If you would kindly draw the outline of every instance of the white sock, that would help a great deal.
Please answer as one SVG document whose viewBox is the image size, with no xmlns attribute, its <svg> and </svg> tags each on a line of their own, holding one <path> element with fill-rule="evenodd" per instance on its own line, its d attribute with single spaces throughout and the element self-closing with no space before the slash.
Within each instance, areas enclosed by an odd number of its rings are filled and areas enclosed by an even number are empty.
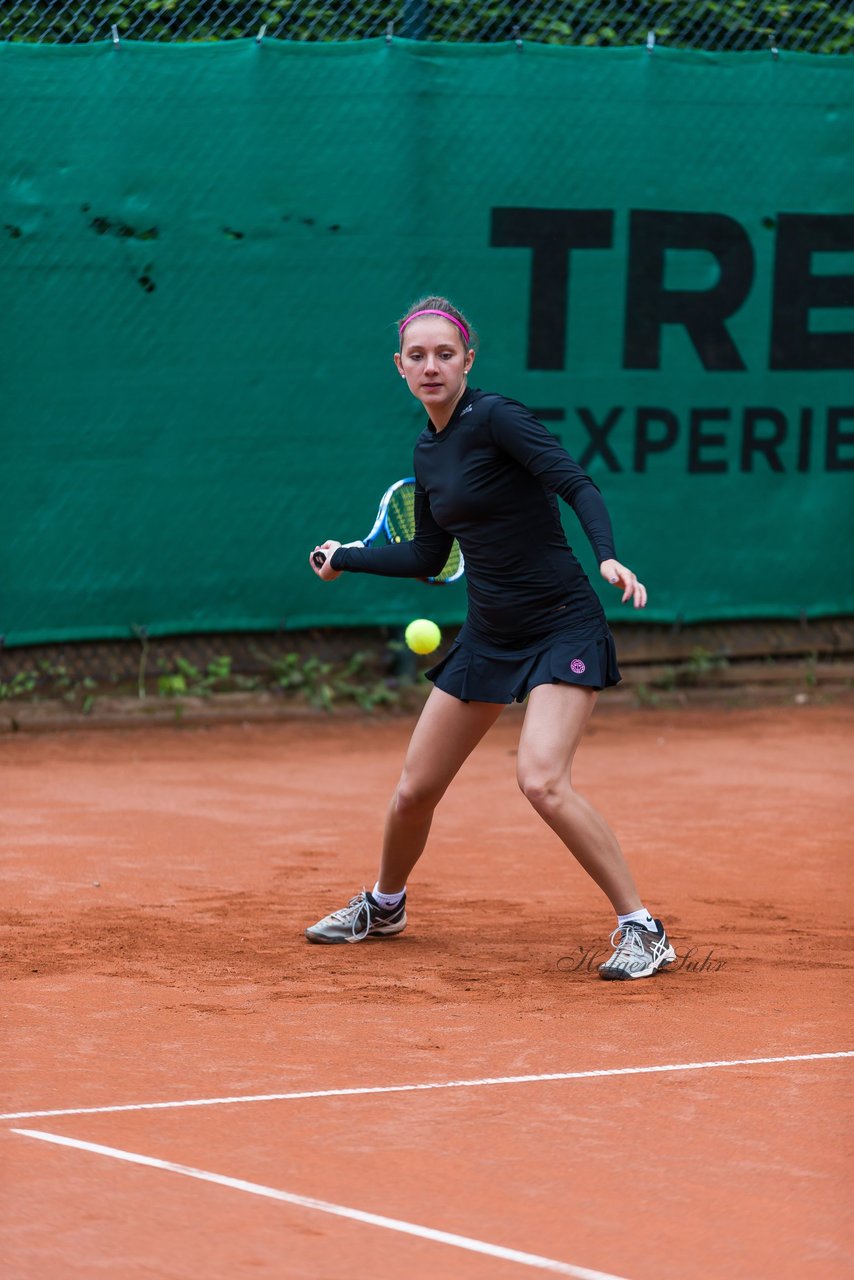
<svg viewBox="0 0 854 1280">
<path fill-rule="evenodd" d="M 617 916 L 619 928 L 623 928 L 626 924 L 637 923 L 652 932 L 657 932 L 657 927 L 655 922 L 646 908 L 642 908 L 627 914 Z"/>
<path fill-rule="evenodd" d="M 377 882 L 371 892 L 372 897 L 379 906 L 386 910 L 392 909 L 400 905 L 405 893 L 405 889 L 397 893 L 389 894 L 385 894 L 379 891 L 379 882 Z"/>
</svg>

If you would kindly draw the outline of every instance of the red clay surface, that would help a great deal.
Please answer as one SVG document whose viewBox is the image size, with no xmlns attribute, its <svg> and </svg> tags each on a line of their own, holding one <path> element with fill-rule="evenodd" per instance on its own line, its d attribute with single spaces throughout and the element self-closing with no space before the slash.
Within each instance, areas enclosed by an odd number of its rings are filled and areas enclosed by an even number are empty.
<svg viewBox="0 0 854 1280">
<path fill-rule="evenodd" d="M 417 1091 L 13 1119 L 11 1113 L 850 1052 L 850 873 L 854 719 L 850 706 L 664 711 L 609 708 L 604 698 L 577 759 L 576 783 L 616 826 L 649 906 L 664 917 L 682 959 L 676 971 L 636 984 L 602 983 L 594 973 L 612 926 L 610 908 L 515 789 L 513 758 L 520 716 L 511 710 L 471 758 L 437 814 L 430 846 L 410 886 L 410 928 L 397 940 L 352 947 L 310 947 L 301 929 L 372 880 L 380 825 L 412 723 L 358 720 L 6 737 L 0 744 L 5 859 L 5 1067 L 0 1138 L 7 1185 L 3 1254 L 9 1280 L 271 1277 L 364 1280 L 384 1272 L 414 1280 L 500 1280 L 534 1274 L 533 1265 L 487 1254 L 22 1136 L 23 1128 L 101 1144 L 564 1263 L 568 1271 L 645 1280 L 840 1278 L 851 1269 L 850 1057 Z"/>
</svg>

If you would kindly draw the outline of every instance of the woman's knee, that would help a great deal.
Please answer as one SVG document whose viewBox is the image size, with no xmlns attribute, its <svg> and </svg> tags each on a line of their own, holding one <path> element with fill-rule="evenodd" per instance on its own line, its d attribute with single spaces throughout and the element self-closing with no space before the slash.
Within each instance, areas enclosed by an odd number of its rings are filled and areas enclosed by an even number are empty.
<svg viewBox="0 0 854 1280">
<path fill-rule="evenodd" d="M 394 797 L 395 812 L 401 817 L 423 817 L 429 815 L 439 802 L 444 790 L 439 784 L 425 778 L 420 779 L 404 771 L 395 790 Z"/>
<path fill-rule="evenodd" d="M 517 771 L 517 778 L 520 789 L 532 806 L 540 813 L 547 813 L 563 806 L 573 794 L 568 774 L 559 773 L 547 766 L 529 766 L 521 764 Z"/>
</svg>

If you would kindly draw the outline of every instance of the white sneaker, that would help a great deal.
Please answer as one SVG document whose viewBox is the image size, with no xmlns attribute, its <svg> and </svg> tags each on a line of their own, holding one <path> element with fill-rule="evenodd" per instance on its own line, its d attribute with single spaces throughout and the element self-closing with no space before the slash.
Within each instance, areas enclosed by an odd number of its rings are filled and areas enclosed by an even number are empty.
<svg viewBox="0 0 854 1280">
<path fill-rule="evenodd" d="M 388 910 L 383 909 L 374 899 L 370 892 L 363 890 L 353 897 L 347 906 L 328 915 L 304 932 L 310 942 L 327 944 L 360 942 L 370 937 L 388 937 L 399 933 L 405 928 L 407 921 L 405 910 L 405 894 L 397 906 Z"/>
<path fill-rule="evenodd" d="M 655 920 L 656 932 L 652 932 L 639 923 L 631 922 L 614 930 L 610 938 L 610 943 L 615 949 L 610 958 L 598 967 L 600 977 L 607 980 L 622 980 L 648 977 L 676 961 L 676 953 L 668 939 L 661 921 Z"/>
</svg>

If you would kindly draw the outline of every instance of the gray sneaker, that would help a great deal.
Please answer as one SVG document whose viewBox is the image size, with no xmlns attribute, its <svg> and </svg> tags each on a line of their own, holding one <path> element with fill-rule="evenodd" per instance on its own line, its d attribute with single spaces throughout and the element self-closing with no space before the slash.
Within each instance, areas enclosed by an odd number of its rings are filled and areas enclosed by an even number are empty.
<svg viewBox="0 0 854 1280">
<path fill-rule="evenodd" d="M 651 931 L 636 923 L 629 923 L 625 927 L 614 929 L 609 941 L 615 949 L 611 957 L 597 968 L 601 978 L 608 980 L 623 980 L 647 977 L 668 966 L 676 960 L 676 952 L 667 937 L 662 922 L 655 919 L 656 932 Z"/>
<path fill-rule="evenodd" d="M 405 894 L 398 906 L 386 911 L 374 900 L 371 893 L 364 890 L 352 898 L 347 906 L 328 915 L 304 931 L 308 940 L 315 943 L 331 944 L 360 942 L 370 937 L 382 938 L 400 933 L 406 927 Z"/>
</svg>

